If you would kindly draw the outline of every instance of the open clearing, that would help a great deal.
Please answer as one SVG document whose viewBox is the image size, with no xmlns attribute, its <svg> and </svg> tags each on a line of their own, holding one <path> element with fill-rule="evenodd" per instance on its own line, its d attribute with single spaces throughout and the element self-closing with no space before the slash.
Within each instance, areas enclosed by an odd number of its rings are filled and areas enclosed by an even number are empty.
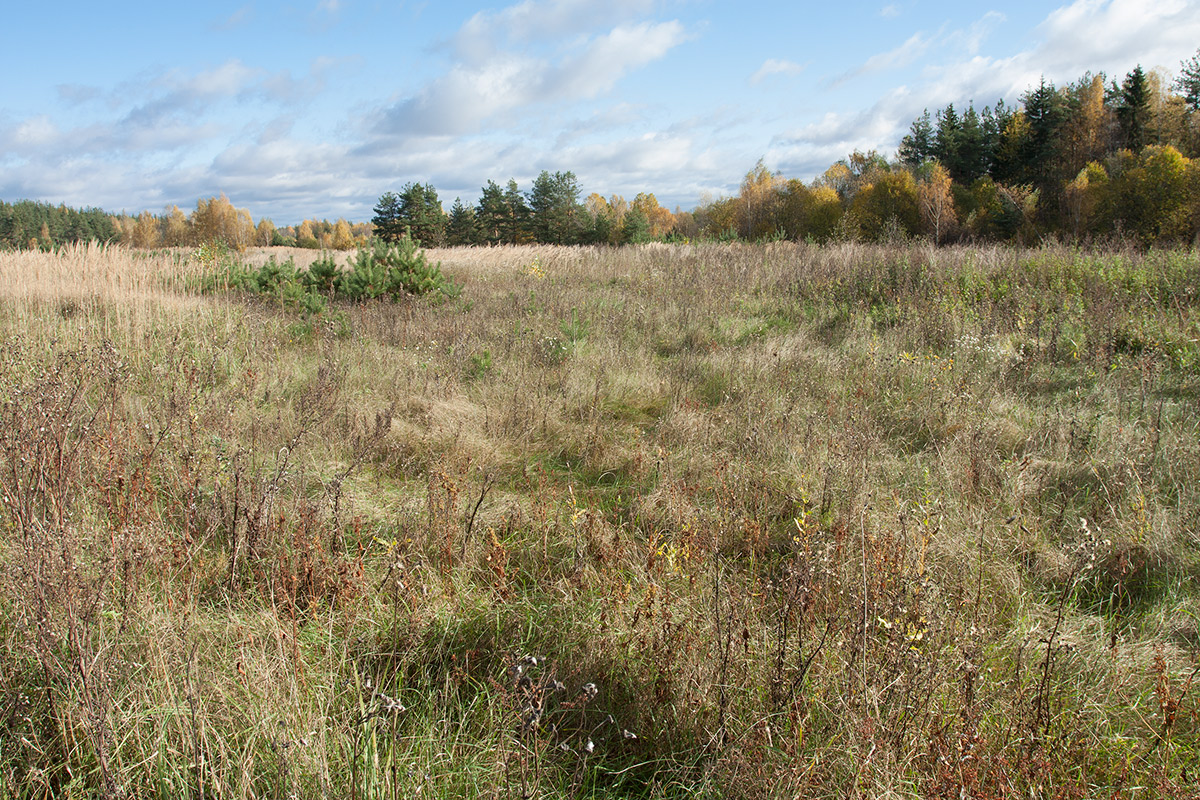
<svg viewBox="0 0 1200 800">
<path fill-rule="evenodd" d="M 0 797 L 1151 797 L 1195 796 L 1200 592 L 1200 256 L 1193 252 L 779 244 L 441 250 L 428 253 L 463 289 L 456 299 L 333 304 L 314 317 L 262 298 L 196 290 L 214 267 L 183 251 L 151 253 L 93 246 L 0 255 Z"/>
</svg>

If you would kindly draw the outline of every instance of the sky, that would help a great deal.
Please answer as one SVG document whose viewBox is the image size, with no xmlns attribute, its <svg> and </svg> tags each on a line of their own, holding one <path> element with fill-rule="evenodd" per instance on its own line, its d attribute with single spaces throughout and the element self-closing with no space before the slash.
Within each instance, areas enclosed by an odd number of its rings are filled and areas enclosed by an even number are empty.
<svg viewBox="0 0 1200 800">
<path fill-rule="evenodd" d="M 1060 86 L 1097 71 L 1119 80 L 1137 65 L 1173 77 L 1200 44 L 1200 0 L 1087 0 L 988 4 L 908 0 L 820 2 L 726 2 L 722 0 L 524 0 L 515 3 L 385 2 L 378 0 L 239 0 L 199 3 L 71 2 L 14 4 L 5 11 L 6 39 L 0 58 L 0 200 L 26 199 L 131 213 L 194 208 L 197 199 L 225 193 L 235 206 L 284 226 L 307 218 L 367 221 L 379 196 L 411 182 L 431 183 L 448 210 L 456 197 L 474 205 L 485 182 L 515 179 L 524 191 L 542 170 L 574 172 L 584 196 L 653 192 L 664 207 L 689 209 L 708 199 L 732 195 L 759 159 L 774 172 L 808 181 L 857 148 L 892 155 L 914 119 L 927 109 L 1014 103 L 1043 78 Z"/>
</svg>

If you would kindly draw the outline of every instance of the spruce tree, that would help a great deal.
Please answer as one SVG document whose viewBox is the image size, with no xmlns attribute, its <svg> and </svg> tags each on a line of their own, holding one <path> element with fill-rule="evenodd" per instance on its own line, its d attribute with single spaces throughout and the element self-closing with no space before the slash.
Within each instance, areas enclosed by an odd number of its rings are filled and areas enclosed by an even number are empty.
<svg viewBox="0 0 1200 800">
<path fill-rule="evenodd" d="M 937 114 L 937 129 L 934 141 L 934 156 L 956 177 L 961 174 L 959 152 L 961 140 L 961 124 L 953 103 Z"/>
<path fill-rule="evenodd" d="M 957 165 L 959 172 L 953 177 L 963 185 L 968 185 L 986 173 L 990 165 L 990 158 L 986 148 L 984 129 L 979 116 L 972 104 L 962 118 L 960 129 Z"/>
<path fill-rule="evenodd" d="M 1033 184 L 1044 191 L 1057 191 L 1060 187 L 1053 186 L 1054 178 L 1057 173 L 1060 139 L 1067 116 L 1066 102 L 1061 93 L 1043 78 L 1037 89 L 1027 92 L 1023 98 L 1026 119 L 1029 124 L 1029 133 L 1024 138 L 1021 156 L 1022 180 Z"/>
<path fill-rule="evenodd" d="M 899 159 L 905 166 L 916 168 L 933 156 L 934 145 L 932 120 L 927 108 L 922 115 L 912 123 L 909 133 L 903 137 L 899 150 Z"/>
<path fill-rule="evenodd" d="M 1200 48 L 1190 59 L 1181 63 L 1181 72 L 1172 85 L 1175 90 L 1181 93 L 1188 107 L 1195 111 L 1200 110 Z"/>
<path fill-rule="evenodd" d="M 1139 64 L 1126 77 L 1121 86 L 1116 112 L 1125 146 L 1136 154 L 1140 152 L 1145 144 L 1150 113 L 1150 88 L 1145 74 Z"/>
</svg>

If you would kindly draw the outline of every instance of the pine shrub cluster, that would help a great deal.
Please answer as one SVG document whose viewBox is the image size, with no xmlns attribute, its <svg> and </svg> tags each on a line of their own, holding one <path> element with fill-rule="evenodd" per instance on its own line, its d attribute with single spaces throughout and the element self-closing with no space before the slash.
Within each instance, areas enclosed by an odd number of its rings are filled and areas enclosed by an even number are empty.
<svg viewBox="0 0 1200 800">
<path fill-rule="evenodd" d="M 207 290 L 233 290 L 272 297 L 286 307 L 300 309 L 308 313 L 320 313 L 332 299 L 362 302 L 384 297 L 397 301 L 405 297 L 435 294 L 450 298 L 457 296 L 460 291 L 459 285 L 442 273 L 440 263 L 430 264 L 425 254 L 409 236 L 403 236 L 396 244 L 375 239 L 366 247 L 360 248 L 348 269 L 341 268 L 332 254 L 326 254 L 306 268 L 298 268 L 291 257 L 281 263 L 272 257 L 260 267 L 252 268 L 239 263 L 229 263 L 211 275 L 206 284 Z"/>
</svg>

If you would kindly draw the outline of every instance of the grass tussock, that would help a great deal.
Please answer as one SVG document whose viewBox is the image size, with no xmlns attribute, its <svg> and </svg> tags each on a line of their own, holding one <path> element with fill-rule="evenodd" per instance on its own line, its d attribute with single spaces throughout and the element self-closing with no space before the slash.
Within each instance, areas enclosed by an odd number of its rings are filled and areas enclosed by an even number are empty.
<svg viewBox="0 0 1200 800">
<path fill-rule="evenodd" d="M 1200 764 L 1196 696 L 1200 575 L 1200 264 L 1194 252 L 778 245 L 649 246 L 624 250 L 539 247 L 429 251 L 461 293 L 302 308 L 212 287 L 218 264 L 196 254 L 78 246 L 53 253 L 0 253 L 0 797 L 951 797 L 1192 797 Z"/>
</svg>

